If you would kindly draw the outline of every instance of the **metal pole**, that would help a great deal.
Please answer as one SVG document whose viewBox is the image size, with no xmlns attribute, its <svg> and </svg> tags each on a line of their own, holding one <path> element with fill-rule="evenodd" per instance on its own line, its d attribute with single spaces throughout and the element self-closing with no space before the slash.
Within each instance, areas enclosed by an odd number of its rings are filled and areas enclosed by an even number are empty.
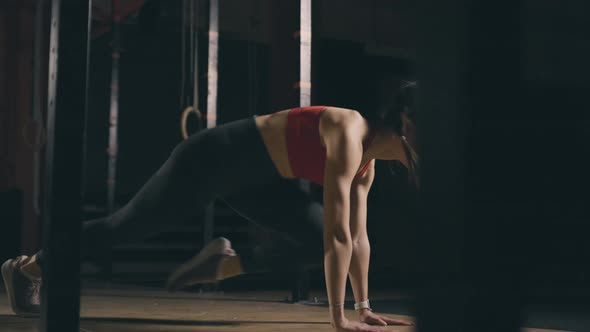
<svg viewBox="0 0 590 332">
<path fill-rule="evenodd" d="M 296 86 L 299 90 L 299 106 L 311 106 L 311 69 L 312 35 L 312 7 L 311 0 L 299 0 L 300 17 L 299 24 L 299 31 L 295 34 L 299 36 L 300 69 L 299 72 L 299 82 L 296 83 Z M 311 186 L 309 181 L 305 180 L 300 180 L 300 185 L 307 193 L 311 193 Z"/>
<path fill-rule="evenodd" d="M 311 79 L 311 65 L 312 43 L 312 0 L 299 0 L 300 15 L 299 24 L 299 50 L 300 56 L 299 81 L 297 85 L 299 89 L 299 106 L 311 106 L 311 90 L 312 86 Z M 303 269 L 295 276 L 295 286 L 292 290 L 292 302 L 305 302 L 310 300 L 310 289 L 309 284 L 310 276 L 310 272 Z M 300 186 L 309 194 L 311 194 L 311 186 L 309 181 L 305 180 L 300 180 Z"/>
<path fill-rule="evenodd" d="M 217 98 L 218 76 L 218 45 L 219 33 L 218 29 L 219 7 L 219 0 L 210 0 L 209 25 L 209 39 L 208 62 L 208 87 L 207 110 L 207 128 L 215 127 L 217 122 Z M 203 237 L 204 245 L 211 241 L 213 237 L 214 227 L 214 203 L 211 203 L 206 209 L 204 219 Z M 195 73 L 197 72 L 196 68 L 197 64 L 196 51 L 195 53 Z M 197 87 L 195 74 L 195 94 Z"/>
<path fill-rule="evenodd" d="M 116 207 L 115 197 L 116 191 L 116 178 L 118 151 L 118 124 L 119 102 L 119 76 L 120 42 L 120 31 L 119 0 L 112 0 L 112 16 L 113 20 L 112 25 L 112 57 L 111 80 L 110 114 L 109 129 L 108 164 L 108 170 L 107 187 L 108 191 L 107 204 L 107 213 L 113 213 Z"/>
<path fill-rule="evenodd" d="M 194 35 L 192 36 L 193 44 L 192 50 L 193 50 L 193 87 L 193 110 L 199 110 L 199 92 L 198 90 L 199 86 L 198 82 L 199 78 L 198 59 L 198 48 L 199 50 L 198 41 L 198 29 L 199 25 L 198 23 L 199 11 L 198 0 L 192 0 L 194 3 L 194 8 L 192 8 L 191 14 L 193 18 L 191 21 L 192 30 L 194 31 Z"/>
<path fill-rule="evenodd" d="M 217 111 L 218 67 L 218 50 L 219 32 L 218 28 L 219 12 L 219 0 L 210 0 L 209 31 L 208 69 L 208 88 L 207 111 L 207 128 L 215 127 L 217 123 Z"/>
<path fill-rule="evenodd" d="M 311 0 L 300 0 L 300 16 L 299 39 L 300 65 L 299 100 L 300 98 L 299 106 L 311 106 L 311 63 L 312 41 L 312 5 Z"/>
<path fill-rule="evenodd" d="M 51 19 L 48 94 L 47 142 L 45 158 L 45 179 L 43 213 L 43 249 L 46 254 L 43 269 L 42 304 L 40 330 L 44 332 L 79 332 L 80 294 L 80 254 L 81 204 L 81 177 L 84 118 L 87 96 L 88 55 L 91 9 L 91 1 L 71 0 L 52 0 Z"/>
</svg>

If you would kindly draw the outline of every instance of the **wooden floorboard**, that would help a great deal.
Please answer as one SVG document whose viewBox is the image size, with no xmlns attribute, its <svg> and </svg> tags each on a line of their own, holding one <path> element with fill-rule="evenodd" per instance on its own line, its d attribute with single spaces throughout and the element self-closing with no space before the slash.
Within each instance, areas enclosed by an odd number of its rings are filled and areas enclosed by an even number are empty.
<svg viewBox="0 0 590 332">
<path fill-rule="evenodd" d="M 327 307 L 319 305 L 311 305 L 293 304 L 285 302 L 286 292 L 246 292 L 224 293 L 176 293 L 172 294 L 156 289 L 135 289 L 104 288 L 85 290 L 82 297 L 81 332 L 148 332 L 163 331 L 172 332 L 199 331 L 216 332 L 241 331 L 248 332 L 287 331 L 333 331 L 329 323 Z M 37 319 L 14 316 L 11 312 L 5 295 L 0 293 L 0 332 L 30 332 L 37 331 Z M 387 331 L 409 332 L 414 331 L 412 327 L 388 326 Z M 559 330 L 522 329 L 527 332 L 556 332 Z M 358 319 L 354 310 L 346 310 L 347 318 Z M 408 316 L 389 314 L 392 318 L 413 319 Z M 325 295 L 318 293 L 313 295 L 325 300 Z"/>
</svg>

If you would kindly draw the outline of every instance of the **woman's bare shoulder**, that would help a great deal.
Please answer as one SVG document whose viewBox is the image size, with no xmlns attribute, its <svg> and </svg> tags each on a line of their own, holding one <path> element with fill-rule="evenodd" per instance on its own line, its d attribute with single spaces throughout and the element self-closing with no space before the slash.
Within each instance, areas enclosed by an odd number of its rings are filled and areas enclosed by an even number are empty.
<svg viewBox="0 0 590 332">
<path fill-rule="evenodd" d="M 328 126 L 343 129 L 356 127 L 361 122 L 362 118 L 361 114 L 357 111 L 352 109 L 335 107 L 327 107 L 325 111 L 322 115 L 321 122 L 325 122 L 323 124 Z"/>
<path fill-rule="evenodd" d="M 320 134 L 322 137 L 322 141 L 325 141 L 325 138 L 329 136 L 333 136 L 341 138 L 345 136 L 354 140 L 356 136 L 360 137 L 362 125 L 362 117 L 359 112 L 350 109 L 333 107 L 328 107 L 320 119 Z"/>
</svg>

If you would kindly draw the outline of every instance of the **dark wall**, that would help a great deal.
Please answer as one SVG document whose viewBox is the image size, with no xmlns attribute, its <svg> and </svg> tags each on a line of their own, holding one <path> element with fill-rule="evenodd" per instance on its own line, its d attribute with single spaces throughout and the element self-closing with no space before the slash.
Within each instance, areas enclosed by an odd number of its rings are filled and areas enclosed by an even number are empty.
<svg viewBox="0 0 590 332">
<path fill-rule="evenodd" d="M 181 65 L 180 26 L 176 21 L 162 24 L 142 39 L 141 32 L 133 27 L 127 27 L 123 40 L 120 74 L 119 149 L 117 175 L 117 196 L 120 204 L 128 200 L 159 166 L 165 161 L 175 145 L 181 141 L 180 120 L 182 110 L 189 105 L 180 103 L 181 87 Z M 267 78 L 267 65 L 268 51 L 266 46 L 256 43 L 229 39 L 222 36 L 220 40 L 219 71 L 218 123 L 223 123 L 256 114 L 268 113 Z M 90 104 L 88 116 L 88 131 L 86 191 L 88 201 L 103 204 L 106 198 L 106 177 L 110 83 L 110 33 L 92 41 L 90 84 Z M 199 43 L 199 78 L 200 109 L 203 113 L 206 109 L 207 77 L 207 35 L 201 32 Z M 189 132 L 196 129 L 197 123 L 191 120 L 189 124 Z M 188 80 L 193 80 L 188 68 L 184 68 Z M 190 84 L 184 94 L 192 95 Z"/>
<path fill-rule="evenodd" d="M 40 221 L 35 208 L 35 174 L 34 153 L 42 149 L 42 140 L 36 141 L 35 137 L 42 129 L 40 123 L 35 122 L 32 113 L 33 63 L 33 50 L 35 11 L 34 1 L 1 1 L 0 7 L 0 199 L 5 201 L 0 203 L 6 210 L 0 220 L 6 227 L 8 233 L 2 234 L 11 238 L 7 240 L 11 251 L 16 249 L 27 254 L 34 253 L 39 247 Z M 41 112 L 44 112 L 43 96 L 47 96 L 41 87 Z M 43 74 L 40 78 L 42 82 L 47 80 L 47 75 Z M 47 42 L 40 45 L 47 51 Z M 20 197 L 15 205 L 15 193 Z M 42 68 L 47 68 L 46 63 L 41 62 Z"/>
<path fill-rule="evenodd" d="M 523 28 L 523 74 L 525 89 L 523 96 L 523 113 L 530 116 L 524 119 L 518 115 L 516 119 L 527 136 L 524 140 L 523 153 L 528 160 L 528 167 L 525 185 L 531 189 L 524 201 L 535 201 L 531 213 L 537 220 L 530 232 L 536 261 L 530 275 L 534 281 L 546 285 L 577 285 L 590 283 L 590 246 L 585 235 L 590 233 L 590 207 L 588 201 L 590 140 L 590 101 L 588 97 L 590 66 L 588 62 L 590 55 L 590 24 L 588 17 L 587 4 L 583 1 L 567 1 L 559 4 L 551 1 L 524 1 Z"/>
</svg>

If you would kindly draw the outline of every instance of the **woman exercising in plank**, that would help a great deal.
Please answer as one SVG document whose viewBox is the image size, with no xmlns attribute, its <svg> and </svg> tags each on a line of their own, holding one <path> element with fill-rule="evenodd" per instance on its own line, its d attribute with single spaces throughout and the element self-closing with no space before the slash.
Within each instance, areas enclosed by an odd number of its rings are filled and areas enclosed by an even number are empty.
<svg viewBox="0 0 590 332">
<path fill-rule="evenodd" d="M 300 244 L 295 259 L 323 255 L 325 275 L 331 322 L 336 331 L 380 331 L 376 325 L 397 324 L 408 325 L 412 323 L 392 319 L 372 312 L 368 302 L 368 274 L 370 247 L 366 229 L 367 196 L 374 178 L 374 160 L 398 160 L 409 169 L 410 182 L 417 184 L 417 158 L 414 145 L 415 129 L 409 106 L 413 84 L 403 83 L 395 93 L 394 103 L 366 119 L 354 110 L 322 106 L 296 108 L 228 123 L 196 133 L 178 145 L 164 164 L 126 205 L 110 216 L 85 222 L 82 231 L 82 252 L 84 257 L 96 257 L 110 245 L 143 239 L 174 223 L 179 223 L 201 212 L 213 199 L 222 198 L 241 215 L 254 222 L 286 234 Z M 175 290 L 191 284 L 219 280 L 241 274 L 275 269 L 294 263 L 291 258 L 245 252 L 237 255 L 226 238 L 219 238 L 207 245 L 199 254 L 176 270 L 168 280 L 167 288 Z M 7 261 L 1 266 L 11 308 L 18 314 L 39 312 L 38 288 L 45 255 L 52 254 L 41 251 L 31 257 L 21 256 Z M 323 208 L 288 179 L 305 178 L 324 187 Z M 346 276 L 350 278 L 360 322 L 350 321 L 344 315 Z M 232 200 L 231 194 L 263 187 L 263 193 L 254 205 Z"/>
</svg>

